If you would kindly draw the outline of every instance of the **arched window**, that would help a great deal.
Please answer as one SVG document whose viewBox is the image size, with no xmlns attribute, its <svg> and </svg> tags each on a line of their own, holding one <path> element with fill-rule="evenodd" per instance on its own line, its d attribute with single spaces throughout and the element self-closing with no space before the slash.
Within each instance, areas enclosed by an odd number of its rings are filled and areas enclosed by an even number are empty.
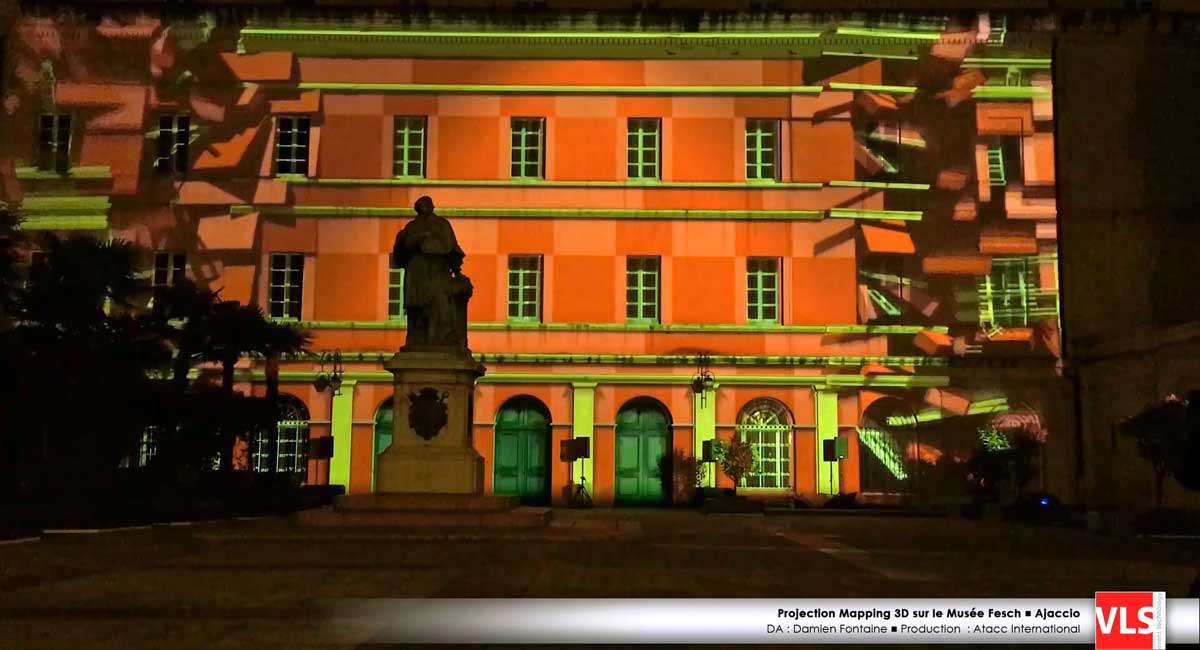
<svg viewBox="0 0 1200 650">
<path fill-rule="evenodd" d="M 758 464 L 743 480 L 745 487 L 756 488 L 787 488 L 791 486 L 790 453 L 792 434 L 791 417 L 786 407 L 776 400 L 768 398 L 757 398 L 746 404 L 739 413 L 736 428 L 737 434 L 757 451 Z"/>
<path fill-rule="evenodd" d="M 273 460 L 275 472 L 288 473 L 307 473 L 307 456 L 309 432 L 309 413 L 303 402 L 291 395 L 282 394 L 279 398 L 279 418 L 277 422 L 277 436 L 275 454 L 270 454 L 270 431 L 261 431 L 256 435 L 251 456 L 252 468 L 258 472 L 270 471 Z"/>
</svg>

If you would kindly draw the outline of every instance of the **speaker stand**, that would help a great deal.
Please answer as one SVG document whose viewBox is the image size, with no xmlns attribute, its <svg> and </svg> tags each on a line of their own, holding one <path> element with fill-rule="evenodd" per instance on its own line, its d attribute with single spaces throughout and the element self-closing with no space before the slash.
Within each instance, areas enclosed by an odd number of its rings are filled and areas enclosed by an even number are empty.
<svg viewBox="0 0 1200 650">
<path fill-rule="evenodd" d="M 570 507 L 575 508 L 589 508 L 593 506 L 592 498 L 585 486 L 585 476 L 581 466 L 580 471 L 579 483 L 573 485 L 575 488 Z"/>
</svg>

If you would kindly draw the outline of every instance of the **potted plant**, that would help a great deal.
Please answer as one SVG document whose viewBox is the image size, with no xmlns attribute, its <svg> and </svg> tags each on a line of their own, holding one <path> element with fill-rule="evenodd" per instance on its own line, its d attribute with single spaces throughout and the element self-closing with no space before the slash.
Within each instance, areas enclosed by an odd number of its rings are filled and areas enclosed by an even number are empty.
<svg viewBox="0 0 1200 650">
<path fill-rule="evenodd" d="M 730 478 L 734 486 L 729 496 L 705 500 L 705 512 L 760 513 L 764 511 L 762 502 L 749 500 L 739 496 L 736 491 L 742 481 L 757 465 L 759 461 L 757 450 L 750 444 L 742 440 L 740 436 L 735 434 L 729 441 L 714 441 L 713 448 L 714 459 L 724 474 Z"/>
</svg>

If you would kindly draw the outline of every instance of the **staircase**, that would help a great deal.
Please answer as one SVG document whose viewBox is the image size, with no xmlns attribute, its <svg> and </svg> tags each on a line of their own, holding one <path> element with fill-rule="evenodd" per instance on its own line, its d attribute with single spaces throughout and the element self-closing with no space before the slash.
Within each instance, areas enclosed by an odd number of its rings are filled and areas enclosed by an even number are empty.
<svg viewBox="0 0 1200 650">
<path fill-rule="evenodd" d="M 552 512 L 549 508 L 521 507 L 517 497 L 459 494 L 380 493 L 347 495 L 336 498 L 333 506 L 299 512 L 293 516 L 300 525 L 385 528 L 448 528 L 459 529 L 498 528 L 542 528 L 550 523 Z"/>
</svg>

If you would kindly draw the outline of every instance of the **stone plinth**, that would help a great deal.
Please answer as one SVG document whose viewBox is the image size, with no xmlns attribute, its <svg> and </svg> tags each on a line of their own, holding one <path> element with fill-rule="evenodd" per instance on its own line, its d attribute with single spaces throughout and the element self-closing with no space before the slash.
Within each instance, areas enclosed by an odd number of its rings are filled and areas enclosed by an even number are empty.
<svg viewBox="0 0 1200 650">
<path fill-rule="evenodd" d="M 376 459 L 375 491 L 379 493 L 480 494 L 483 490 L 483 459 L 473 448 L 470 441 L 471 405 L 475 381 L 486 371 L 465 349 L 432 348 L 428 349 L 403 349 L 383 366 L 394 375 L 392 444 Z"/>
<path fill-rule="evenodd" d="M 551 509 L 520 507 L 518 497 L 474 494 L 436 493 L 392 493 L 346 495 L 336 499 L 333 507 L 310 510 L 297 513 L 296 518 L 302 525 L 356 527 L 418 529 L 533 529 L 546 527 L 551 519 Z"/>
</svg>

